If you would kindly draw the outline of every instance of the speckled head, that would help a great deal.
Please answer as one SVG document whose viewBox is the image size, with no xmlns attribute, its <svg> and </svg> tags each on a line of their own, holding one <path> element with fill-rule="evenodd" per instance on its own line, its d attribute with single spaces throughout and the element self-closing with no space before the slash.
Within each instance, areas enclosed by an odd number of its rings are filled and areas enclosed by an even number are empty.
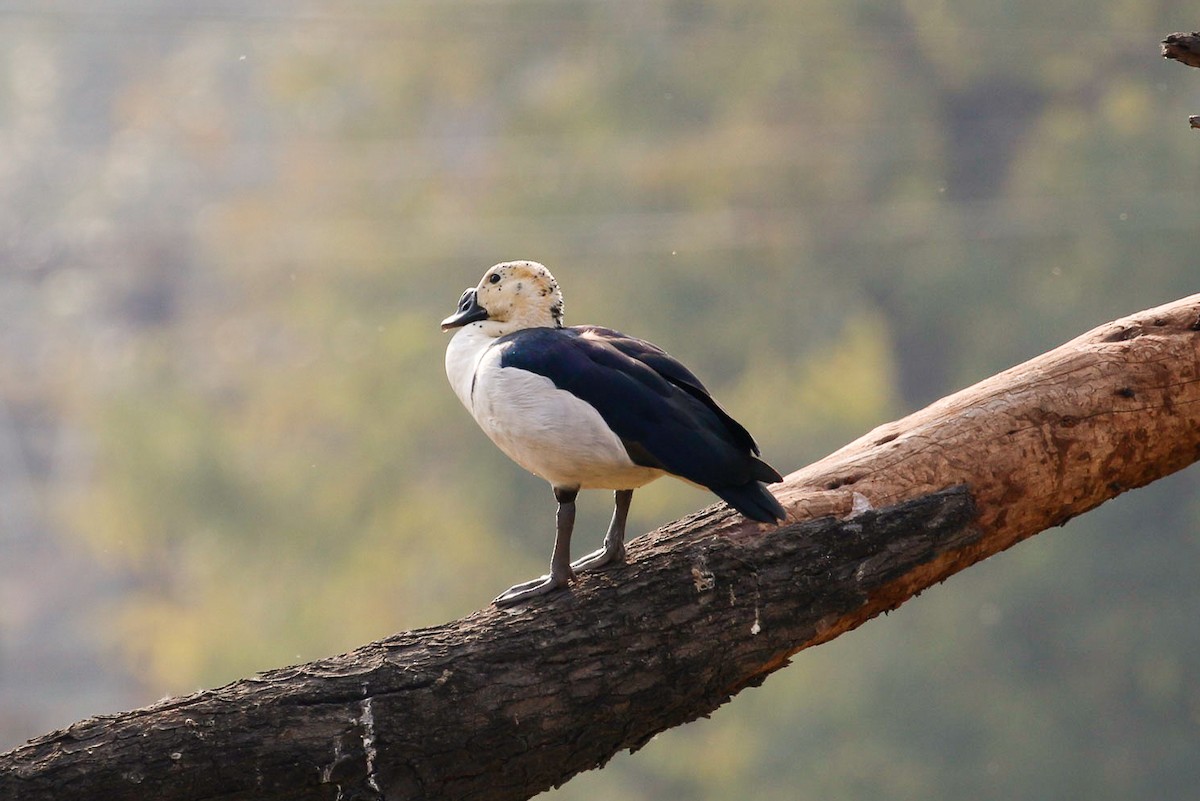
<svg viewBox="0 0 1200 801">
<path fill-rule="evenodd" d="M 497 264 L 489 269 L 475 288 L 467 290 L 460 300 L 458 311 L 441 323 L 444 330 L 478 322 L 483 330 L 491 336 L 500 336 L 527 328 L 540 327 L 562 327 L 563 313 L 563 296 L 553 275 L 542 264 L 530 261 L 514 261 Z"/>
</svg>

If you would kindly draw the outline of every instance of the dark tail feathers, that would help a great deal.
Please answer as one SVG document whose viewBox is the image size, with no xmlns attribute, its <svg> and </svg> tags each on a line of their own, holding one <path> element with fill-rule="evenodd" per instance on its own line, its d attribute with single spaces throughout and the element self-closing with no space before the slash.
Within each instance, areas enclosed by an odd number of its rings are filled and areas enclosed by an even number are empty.
<svg viewBox="0 0 1200 801">
<path fill-rule="evenodd" d="M 736 487 L 710 488 L 715 494 L 747 518 L 765 523 L 771 523 L 785 519 L 786 515 L 785 510 L 763 484 L 757 481 L 752 481 Z"/>
</svg>

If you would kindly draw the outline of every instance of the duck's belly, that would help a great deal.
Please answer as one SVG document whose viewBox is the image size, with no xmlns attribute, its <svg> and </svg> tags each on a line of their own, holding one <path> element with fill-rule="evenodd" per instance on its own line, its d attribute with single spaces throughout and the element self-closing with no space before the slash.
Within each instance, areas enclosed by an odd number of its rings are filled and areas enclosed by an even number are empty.
<svg viewBox="0 0 1200 801">
<path fill-rule="evenodd" d="M 595 408 L 568 392 L 558 389 L 549 378 L 528 371 L 481 364 L 475 380 L 471 411 L 480 426 L 503 452 L 527 470 L 559 487 L 634 489 L 664 475 L 663 471 L 634 464 L 620 440 L 609 428 Z"/>
</svg>

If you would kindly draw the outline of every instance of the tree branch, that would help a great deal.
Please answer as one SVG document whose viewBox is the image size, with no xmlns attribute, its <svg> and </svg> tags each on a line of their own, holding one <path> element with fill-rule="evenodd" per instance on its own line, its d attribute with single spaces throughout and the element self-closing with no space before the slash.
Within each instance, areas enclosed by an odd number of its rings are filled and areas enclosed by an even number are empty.
<svg viewBox="0 0 1200 801">
<path fill-rule="evenodd" d="M 1176 60 L 1183 64 L 1193 67 L 1200 67 L 1200 32 L 1183 33 L 1179 32 L 1168 35 L 1161 43 L 1161 53 L 1164 58 Z M 1193 115 L 1189 117 L 1189 122 L 1192 128 L 1200 128 L 1200 115 Z"/>
<path fill-rule="evenodd" d="M 1168 35 L 1161 43 L 1161 51 L 1164 58 L 1176 60 L 1188 66 L 1195 67 L 1200 67 L 1200 32 L 1182 33 L 1178 32 Z"/>
<path fill-rule="evenodd" d="M 628 565 L 583 578 L 571 590 L 510 610 L 489 609 L 449 624 L 400 634 L 340 656 L 268 673 L 119 715 L 87 720 L 0 755 L 0 800 L 74 799 L 362 799 L 385 798 L 521 799 L 648 742 L 660 730 L 708 714 L 743 688 L 758 684 L 799 650 L 832 639 L 967 566 L 1129 490 L 1176 471 L 1200 458 L 1200 294 L 1102 326 L 1056 349 L 874 431 L 786 479 L 777 491 L 791 518 L 778 528 L 748 522 L 723 506 L 706 509 L 630 542 Z"/>
</svg>

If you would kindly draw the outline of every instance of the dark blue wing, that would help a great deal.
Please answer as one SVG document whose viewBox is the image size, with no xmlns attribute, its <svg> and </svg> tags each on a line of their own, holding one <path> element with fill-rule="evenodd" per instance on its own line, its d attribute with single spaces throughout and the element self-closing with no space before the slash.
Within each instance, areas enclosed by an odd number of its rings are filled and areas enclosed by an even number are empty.
<svg viewBox="0 0 1200 801">
<path fill-rule="evenodd" d="M 665 379 L 692 395 L 710 408 L 724 423 L 731 433 L 744 448 L 750 450 L 757 456 L 760 452 L 759 447 L 747 430 L 727 413 L 709 393 L 703 384 L 690 370 L 659 347 L 647 341 L 628 336 L 614 330 L 595 326 L 578 326 L 576 330 L 593 333 L 624 354 L 651 367 Z"/>
<path fill-rule="evenodd" d="M 714 402 L 698 379 L 686 368 L 656 346 L 600 327 L 527 329 L 499 339 L 494 346 L 502 349 L 501 366 L 523 369 L 549 378 L 555 385 L 592 405 L 622 441 L 634 463 L 655 467 L 712 489 L 738 487 L 750 482 L 779 480 L 779 474 L 753 455 L 758 452 L 750 435 Z"/>
</svg>

